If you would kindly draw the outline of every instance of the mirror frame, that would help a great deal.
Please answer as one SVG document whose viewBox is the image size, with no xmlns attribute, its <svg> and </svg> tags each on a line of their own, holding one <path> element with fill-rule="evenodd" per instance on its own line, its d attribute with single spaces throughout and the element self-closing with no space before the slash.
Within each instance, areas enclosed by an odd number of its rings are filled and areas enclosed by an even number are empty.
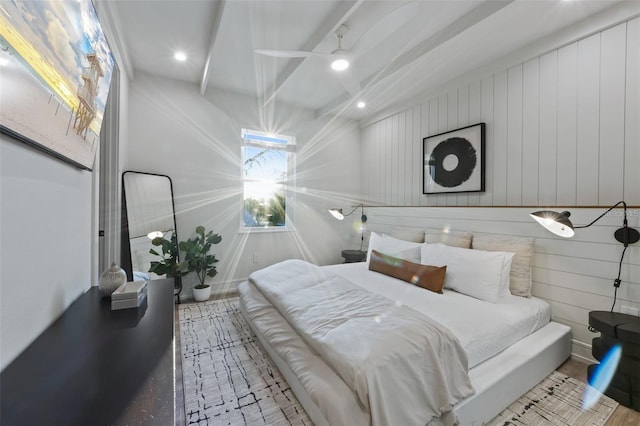
<svg viewBox="0 0 640 426">
<path fill-rule="evenodd" d="M 162 177 L 168 179 L 171 196 L 171 204 L 173 212 L 173 222 L 175 234 L 177 238 L 177 229 L 175 211 L 175 204 L 172 179 L 169 176 L 161 174 L 131 170 L 127 170 L 122 173 L 121 185 L 122 183 L 121 236 L 121 267 L 126 272 L 128 281 L 133 281 L 133 268 L 131 254 L 130 236 L 127 209 L 125 181 L 125 177 L 127 173 L 133 173 L 137 174 Z M 180 294 L 182 287 L 181 277 L 175 277 L 174 292 L 177 301 L 179 301 Z M 178 259 L 181 257 L 178 249 Z"/>
</svg>

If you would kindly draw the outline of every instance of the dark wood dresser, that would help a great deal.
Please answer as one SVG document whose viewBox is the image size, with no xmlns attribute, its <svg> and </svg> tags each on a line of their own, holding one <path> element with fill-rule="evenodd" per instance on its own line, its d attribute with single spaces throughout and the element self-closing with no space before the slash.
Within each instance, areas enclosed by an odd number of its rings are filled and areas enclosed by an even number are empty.
<svg viewBox="0 0 640 426">
<path fill-rule="evenodd" d="M 619 365 L 605 394 L 622 404 L 640 412 L 640 317 L 620 313 L 604 311 L 591 311 L 589 315 L 589 326 L 593 329 L 601 332 L 601 336 L 592 339 L 592 355 L 600 362 L 611 348 L 621 344 L 622 354 Z M 599 363 L 588 366 L 588 375 L 590 379 Z"/>
<path fill-rule="evenodd" d="M 111 311 L 110 298 L 101 298 L 97 287 L 93 287 L 82 295 L 23 352 L 0 373 L 0 424 L 8 426 L 27 425 L 174 425 L 173 327 L 174 315 L 174 279 L 149 281 L 146 301 L 138 308 Z"/>
</svg>

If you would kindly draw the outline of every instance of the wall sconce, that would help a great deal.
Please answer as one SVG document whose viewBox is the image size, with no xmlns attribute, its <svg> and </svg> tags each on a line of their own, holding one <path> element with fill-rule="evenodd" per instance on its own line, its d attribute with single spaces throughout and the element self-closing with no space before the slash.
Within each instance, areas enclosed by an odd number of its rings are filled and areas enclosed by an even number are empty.
<svg viewBox="0 0 640 426">
<path fill-rule="evenodd" d="M 614 285 L 615 291 L 613 304 L 611 308 L 612 313 L 616 302 L 617 289 L 621 283 L 620 277 L 622 264 L 626 250 L 629 244 L 634 244 L 640 240 L 640 233 L 634 228 L 628 227 L 627 214 L 627 204 L 623 201 L 619 201 L 590 223 L 586 225 L 578 226 L 574 226 L 570 220 L 570 212 L 566 211 L 560 213 L 548 210 L 532 212 L 530 216 L 552 233 L 564 237 L 572 237 L 575 233 L 573 229 L 586 228 L 591 226 L 616 207 L 622 204 L 624 209 L 623 222 L 623 226 L 614 232 L 614 237 L 618 242 L 623 243 L 624 247 L 619 264 L 618 276 L 614 281 Z"/>
<path fill-rule="evenodd" d="M 359 207 L 361 210 L 361 221 L 363 225 L 361 228 L 361 243 L 360 250 L 362 250 L 364 238 L 364 225 L 367 221 L 367 217 L 364 212 L 364 205 L 359 203 L 353 210 L 346 214 L 344 214 L 342 209 L 335 208 L 329 209 L 329 213 L 335 218 L 342 221 L 346 217 L 352 215 Z"/>
<path fill-rule="evenodd" d="M 339 209 L 335 208 L 329 209 L 329 211 L 335 219 L 342 220 L 346 217 L 349 216 L 355 212 L 358 208 L 362 208 L 361 217 L 361 221 L 365 224 L 367 220 L 367 216 L 364 213 L 364 205 L 360 204 L 361 205 L 355 206 L 355 207 L 352 211 L 346 214 L 343 213 L 343 209 Z"/>
</svg>

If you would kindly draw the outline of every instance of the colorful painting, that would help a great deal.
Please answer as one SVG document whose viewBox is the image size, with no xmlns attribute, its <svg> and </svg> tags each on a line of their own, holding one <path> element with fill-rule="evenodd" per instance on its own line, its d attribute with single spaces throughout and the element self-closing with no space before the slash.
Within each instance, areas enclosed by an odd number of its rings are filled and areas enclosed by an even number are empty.
<svg viewBox="0 0 640 426">
<path fill-rule="evenodd" d="M 107 41 L 101 29 L 94 7 L 90 0 L 38 1 L 13 1 L 0 1 L 0 131 L 38 148 L 79 167 L 91 170 L 100 140 L 100 132 L 114 64 Z"/>
</svg>

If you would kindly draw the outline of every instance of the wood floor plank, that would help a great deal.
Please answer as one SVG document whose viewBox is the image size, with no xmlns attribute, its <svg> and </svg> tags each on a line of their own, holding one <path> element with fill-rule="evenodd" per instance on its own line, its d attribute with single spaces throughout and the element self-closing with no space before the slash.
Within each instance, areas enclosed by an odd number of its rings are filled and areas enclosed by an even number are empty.
<svg viewBox="0 0 640 426">
<path fill-rule="evenodd" d="M 622 405 L 619 405 L 614 412 L 608 421 L 606 426 L 636 426 L 640 425 L 640 413 Z M 585 383 L 587 382 L 587 364 L 583 362 L 573 359 L 569 359 L 556 370 L 568 376 Z"/>
</svg>

